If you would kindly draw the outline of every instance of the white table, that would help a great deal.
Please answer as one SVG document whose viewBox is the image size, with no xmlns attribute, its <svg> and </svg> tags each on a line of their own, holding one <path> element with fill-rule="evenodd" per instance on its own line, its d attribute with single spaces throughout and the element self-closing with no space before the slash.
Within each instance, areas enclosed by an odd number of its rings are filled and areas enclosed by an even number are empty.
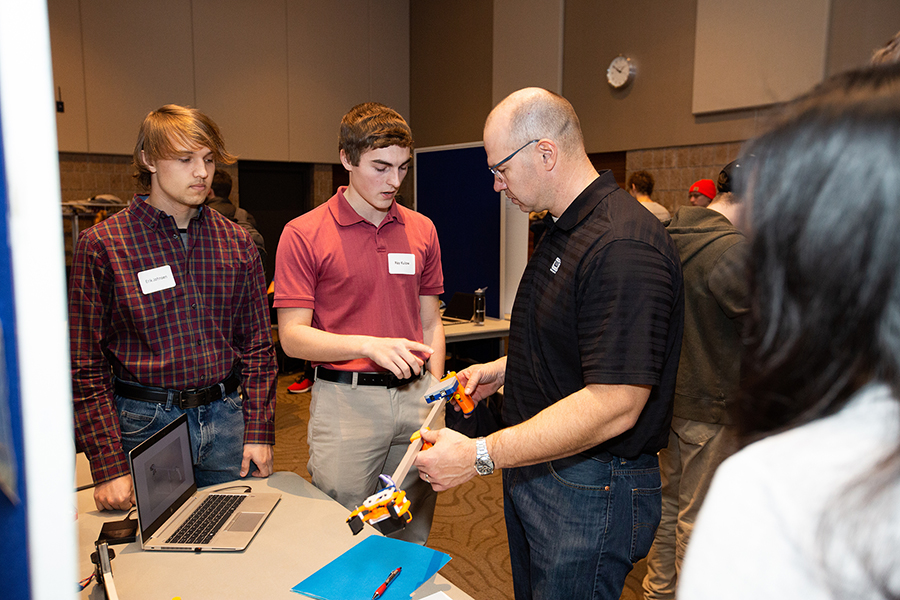
<svg viewBox="0 0 900 600">
<path fill-rule="evenodd" d="M 292 592 L 291 588 L 369 535 L 379 535 L 368 525 L 358 536 L 353 536 L 345 521 L 348 511 L 294 472 L 278 472 L 266 479 L 250 479 L 238 483 L 251 485 L 256 492 L 281 492 L 282 499 L 244 552 L 210 552 L 198 553 L 141 551 L 138 543 L 111 546 L 116 555 L 112 562 L 113 577 L 120 600 L 169 600 L 176 597 L 186 600 L 300 599 L 306 597 Z M 80 564 L 79 575 L 86 578 L 94 570 L 89 558 L 103 521 L 122 519 L 126 513 L 114 511 L 99 512 L 94 508 L 92 488 L 77 492 Z M 440 591 L 455 600 L 473 600 L 468 595 L 451 584 L 438 573 L 422 586 L 411 598 L 418 600 Z M 93 582 L 79 597 L 97 600 L 105 596 Z"/>
</svg>

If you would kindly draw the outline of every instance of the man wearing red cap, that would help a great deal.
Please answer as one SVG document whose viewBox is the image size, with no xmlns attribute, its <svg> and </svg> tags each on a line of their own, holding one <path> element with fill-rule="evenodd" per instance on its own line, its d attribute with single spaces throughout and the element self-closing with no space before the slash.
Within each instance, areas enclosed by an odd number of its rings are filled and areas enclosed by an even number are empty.
<svg viewBox="0 0 900 600">
<path fill-rule="evenodd" d="M 708 206 L 712 201 L 716 194 L 716 188 L 714 182 L 710 179 L 701 179 L 694 183 L 689 190 L 689 198 L 691 205 L 695 206 L 704 207 Z"/>
</svg>

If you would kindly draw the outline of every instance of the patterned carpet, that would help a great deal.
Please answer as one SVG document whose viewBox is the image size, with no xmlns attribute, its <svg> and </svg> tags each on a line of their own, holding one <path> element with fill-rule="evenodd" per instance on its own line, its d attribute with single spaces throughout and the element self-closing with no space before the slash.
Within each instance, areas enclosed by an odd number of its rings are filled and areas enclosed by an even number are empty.
<svg viewBox="0 0 900 600">
<path fill-rule="evenodd" d="M 452 560 L 441 569 L 441 574 L 476 600 L 513 600 L 513 596 L 508 547 L 504 522 L 501 477 L 499 473 L 486 477 L 474 478 L 462 486 L 439 494 L 435 516 L 428 546 L 451 555 Z M 309 481 L 310 477 L 306 469 L 308 454 L 306 439 L 310 393 L 290 394 L 286 388 L 295 381 L 296 375 L 284 375 L 279 378 L 276 415 L 275 469 L 295 472 Z M 646 571 L 645 562 L 638 563 L 628 578 L 621 600 L 640 600 L 642 596 L 640 583 Z"/>
</svg>

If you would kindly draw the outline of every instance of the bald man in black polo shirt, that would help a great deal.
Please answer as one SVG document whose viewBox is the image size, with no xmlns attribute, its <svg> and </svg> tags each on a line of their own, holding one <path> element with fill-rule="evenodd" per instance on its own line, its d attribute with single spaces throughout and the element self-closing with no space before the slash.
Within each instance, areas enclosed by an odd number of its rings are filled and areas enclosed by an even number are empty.
<svg viewBox="0 0 900 600">
<path fill-rule="evenodd" d="M 567 100 L 543 89 L 529 88 L 513 93 L 494 108 L 485 124 L 484 141 L 495 190 L 504 190 L 509 199 L 524 211 L 549 210 L 555 221 L 526 267 L 511 314 L 509 356 L 459 372 L 460 379 L 477 402 L 504 387 L 503 419 L 507 428 L 475 441 L 448 429 L 423 434 L 435 447 L 420 453 L 416 460 L 420 475 L 440 491 L 463 483 L 475 475 L 504 468 L 504 502 L 516 598 L 618 599 L 631 566 L 649 551 L 660 516 L 660 480 L 657 452 L 666 445 L 683 327 L 684 308 L 681 269 L 677 250 L 659 220 L 621 189 L 609 171 L 598 174 L 587 157 L 577 116 Z"/>
</svg>

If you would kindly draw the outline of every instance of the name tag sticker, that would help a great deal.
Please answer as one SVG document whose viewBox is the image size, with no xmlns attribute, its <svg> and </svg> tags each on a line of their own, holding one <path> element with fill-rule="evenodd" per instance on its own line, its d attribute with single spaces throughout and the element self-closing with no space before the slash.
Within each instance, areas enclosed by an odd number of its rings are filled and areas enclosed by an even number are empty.
<svg viewBox="0 0 900 600">
<path fill-rule="evenodd" d="M 389 253 L 388 256 L 390 274 L 400 274 L 415 275 L 415 255 L 411 254 L 395 253 Z"/>
<path fill-rule="evenodd" d="M 138 273 L 138 277 L 142 292 L 146 295 L 156 292 L 175 287 L 176 283 L 170 266 L 166 265 Z"/>
</svg>

